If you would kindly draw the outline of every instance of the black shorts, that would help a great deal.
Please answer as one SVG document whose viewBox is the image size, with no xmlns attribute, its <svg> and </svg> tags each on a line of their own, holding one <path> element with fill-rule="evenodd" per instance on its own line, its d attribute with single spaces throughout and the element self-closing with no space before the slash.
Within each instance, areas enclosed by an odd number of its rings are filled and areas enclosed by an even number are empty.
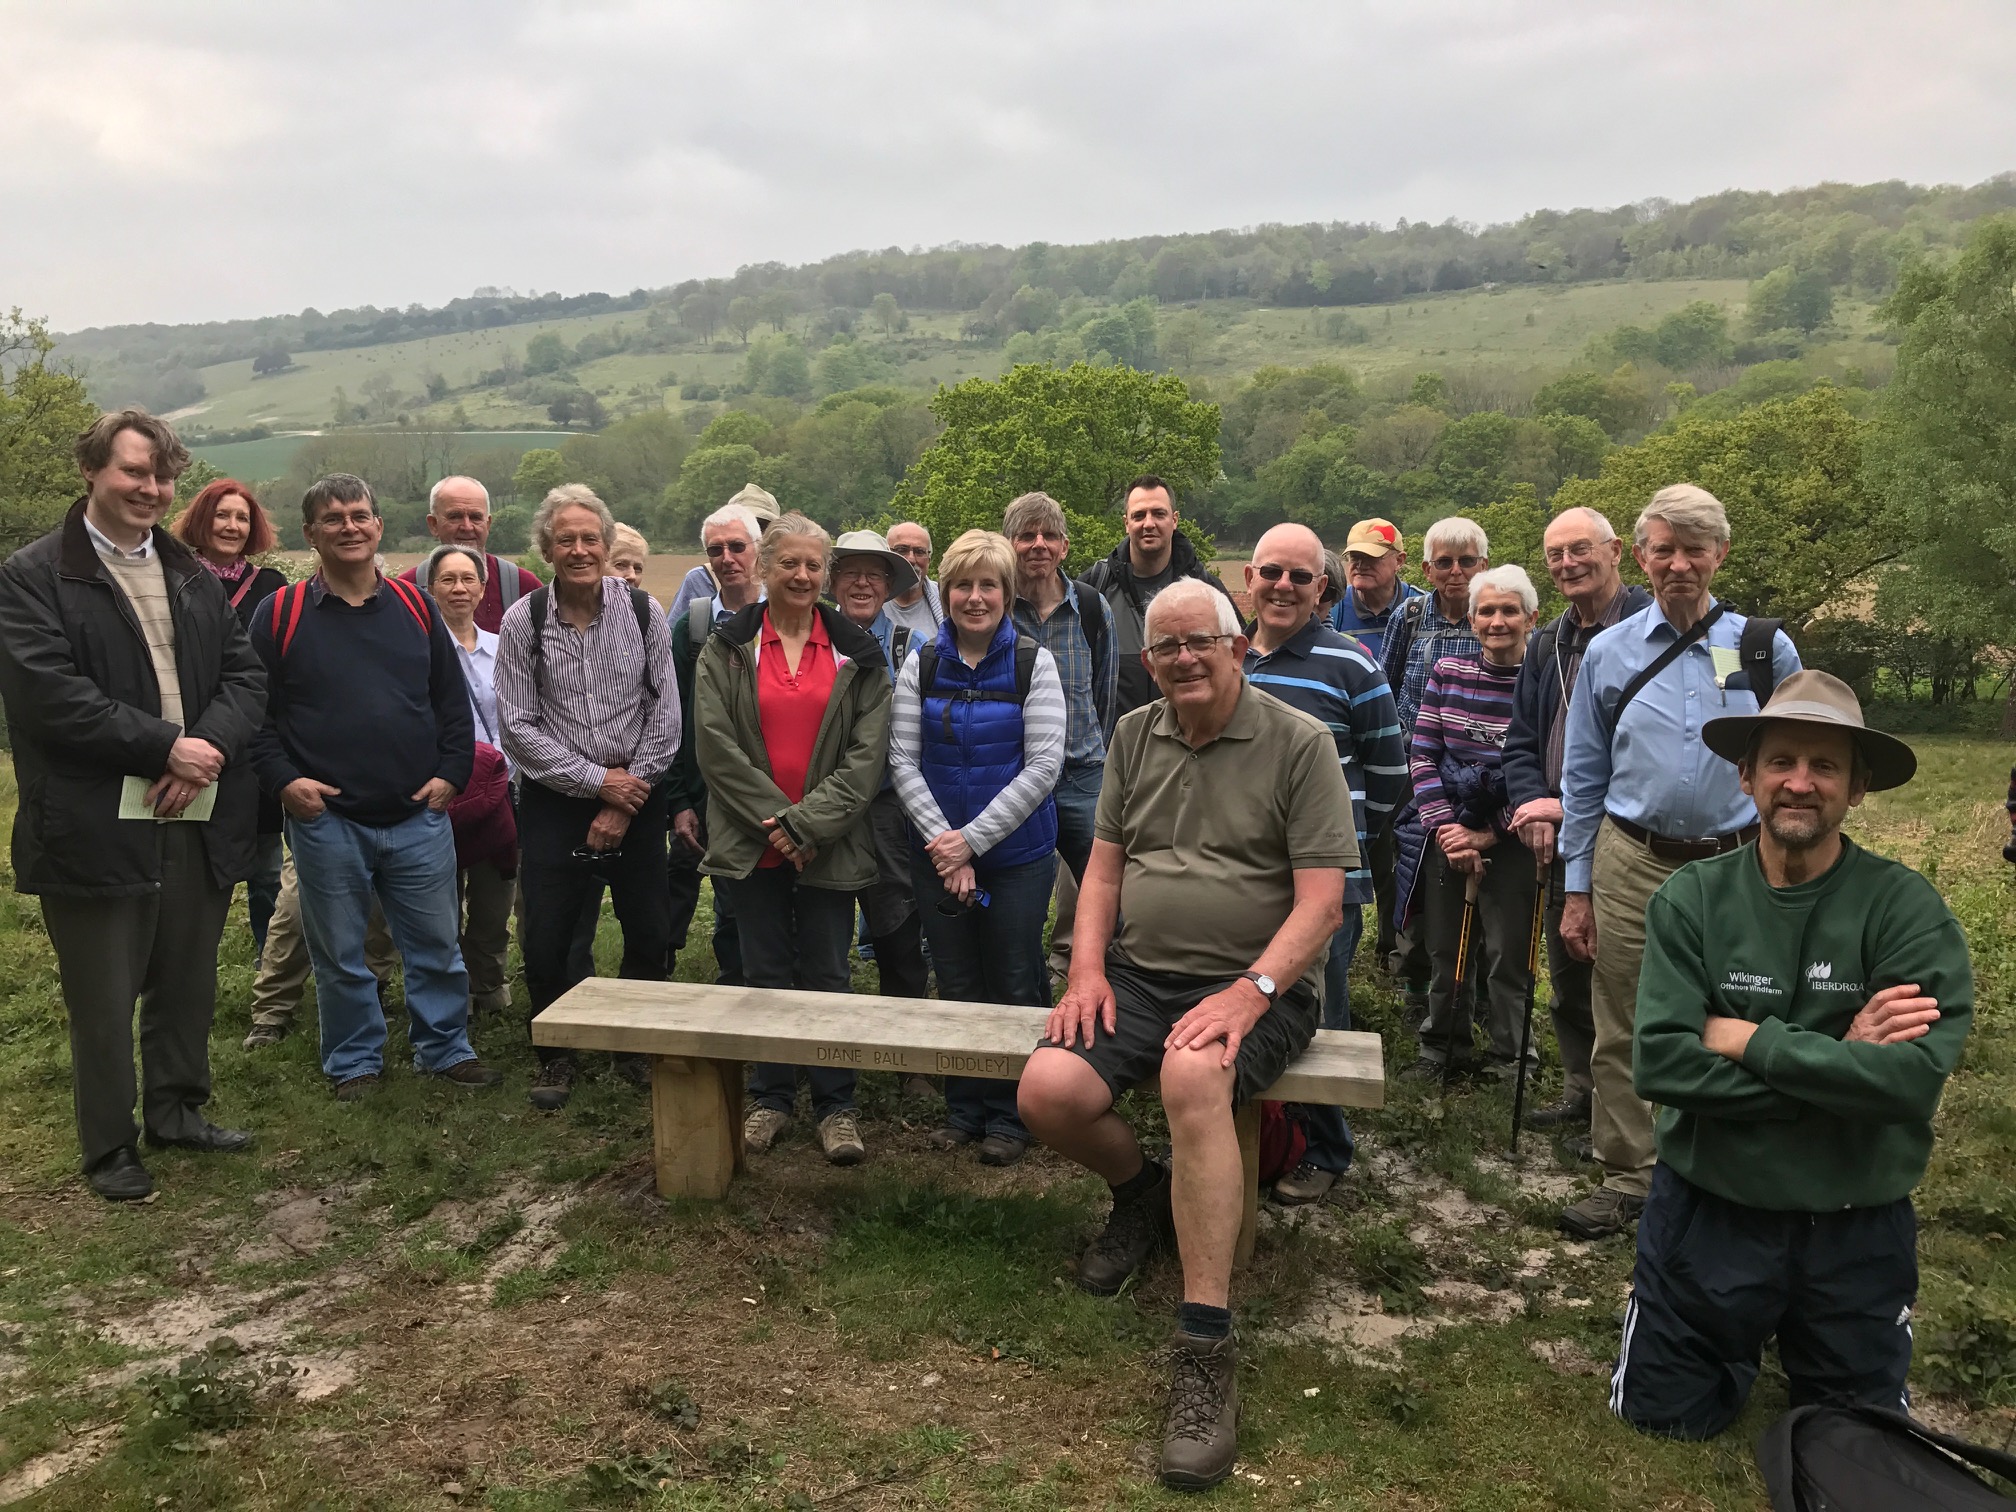
<svg viewBox="0 0 2016 1512">
<path fill-rule="evenodd" d="M 1088 1062 L 1104 1079 L 1116 1100 L 1125 1092 L 1159 1074 L 1165 1053 L 1164 1043 L 1173 1026 L 1196 1004 L 1239 978 L 1204 978 L 1143 970 L 1110 952 L 1104 967 L 1116 1001 L 1116 1030 L 1110 1035 L 1097 1023 L 1092 1046 L 1064 1046 Z M 1311 1042 L 1321 1016 L 1314 992 L 1299 982 L 1282 995 L 1242 1041 L 1234 1065 L 1233 1106 L 1242 1107 L 1272 1086 Z"/>
</svg>

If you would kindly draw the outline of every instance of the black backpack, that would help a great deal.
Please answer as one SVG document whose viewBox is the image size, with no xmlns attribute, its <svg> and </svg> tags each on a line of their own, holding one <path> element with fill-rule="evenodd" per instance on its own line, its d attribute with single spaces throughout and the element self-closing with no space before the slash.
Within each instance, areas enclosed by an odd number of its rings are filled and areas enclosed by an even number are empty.
<svg viewBox="0 0 2016 1512">
<path fill-rule="evenodd" d="M 633 586 L 628 589 L 642 644 L 645 651 L 643 671 L 645 690 L 654 701 L 660 697 L 660 692 L 649 664 L 649 625 L 659 612 L 656 601 L 642 589 Z M 543 624 L 546 607 L 551 594 L 550 586 L 543 586 L 530 595 L 531 635 L 530 657 L 535 685 L 543 663 Z"/>
<path fill-rule="evenodd" d="M 1032 637 L 1018 636 L 1015 649 L 1014 693 L 988 690 L 960 689 L 955 696 L 958 701 L 984 701 L 1025 703 L 1031 685 L 1038 647 Z M 922 645 L 916 653 L 919 666 L 918 694 L 920 703 L 932 693 L 940 657 L 935 641 Z M 951 699 L 945 709 L 946 734 L 951 735 Z"/>
<path fill-rule="evenodd" d="M 1805 1406 L 1788 1411 L 1760 1436 L 1755 1455 L 1776 1512 L 1990 1512 L 2016 1503 L 1965 1467 L 1971 1462 L 2016 1485 L 2016 1456 L 1940 1434 L 1902 1413 L 1884 1408 Z"/>
</svg>

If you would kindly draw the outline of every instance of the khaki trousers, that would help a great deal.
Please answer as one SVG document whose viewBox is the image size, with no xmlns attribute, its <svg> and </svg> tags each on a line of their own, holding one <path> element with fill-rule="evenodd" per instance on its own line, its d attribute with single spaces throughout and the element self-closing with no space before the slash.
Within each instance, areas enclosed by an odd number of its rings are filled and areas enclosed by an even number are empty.
<svg viewBox="0 0 2016 1512">
<path fill-rule="evenodd" d="M 1638 980 L 1645 947 L 1645 913 L 1651 897 L 1680 864 L 1663 861 L 1605 819 L 1598 830 L 1592 866 L 1592 900 L 1596 929 L 1597 952 L 1591 975 L 1591 1007 L 1595 1036 L 1589 1065 L 1592 1082 L 1592 1144 L 1605 1171 L 1605 1187 L 1641 1197 L 1648 1193 L 1655 1156 L 1653 1108 L 1636 1095 L 1633 1085 L 1633 1041 Z"/>
<path fill-rule="evenodd" d="M 253 989 L 251 1023 L 289 1032 L 312 971 L 312 961 L 302 928 L 298 881 L 291 849 L 282 866 L 280 888 Z M 374 897 L 366 942 L 367 963 L 382 985 L 390 978 L 397 957 L 380 907 Z"/>
<path fill-rule="evenodd" d="M 458 892 L 463 911 L 460 944 L 469 980 L 471 1018 L 480 1013 L 502 1016 L 509 1007 L 508 954 L 511 921 L 516 884 L 515 875 L 504 875 L 491 863 L 477 862 L 458 872 Z"/>
</svg>

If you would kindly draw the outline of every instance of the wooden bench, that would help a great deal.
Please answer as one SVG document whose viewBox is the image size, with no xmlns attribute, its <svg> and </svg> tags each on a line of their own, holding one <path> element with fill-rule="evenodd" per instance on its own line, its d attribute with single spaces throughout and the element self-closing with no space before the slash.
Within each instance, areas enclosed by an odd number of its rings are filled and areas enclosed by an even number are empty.
<svg viewBox="0 0 2016 1512">
<path fill-rule="evenodd" d="M 744 1163 L 741 1129 L 745 1063 L 766 1062 L 933 1076 L 963 1075 L 1015 1080 L 1044 1032 L 1046 1009 L 874 996 L 590 978 L 533 1019 L 532 1040 L 543 1047 L 642 1054 L 651 1058 L 655 1170 L 660 1196 L 720 1198 Z M 1266 1099 L 1364 1107 L 1383 1106 L 1383 1057 L 1376 1034 L 1319 1030 L 1310 1047 L 1265 1095 Z M 1241 1110 L 1236 1121 L 1247 1177 L 1245 1213 L 1238 1249 L 1240 1264 L 1250 1257 L 1257 1228 L 1259 1110 L 1256 1102 Z"/>
</svg>

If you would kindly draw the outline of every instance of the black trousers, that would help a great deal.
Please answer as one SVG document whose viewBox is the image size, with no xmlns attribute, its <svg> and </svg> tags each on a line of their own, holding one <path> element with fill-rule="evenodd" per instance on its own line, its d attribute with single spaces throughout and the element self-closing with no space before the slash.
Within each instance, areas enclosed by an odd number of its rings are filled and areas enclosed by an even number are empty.
<svg viewBox="0 0 2016 1512">
<path fill-rule="evenodd" d="M 583 963 L 572 948 L 586 899 L 602 885 L 607 885 L 623 935 L 621 978 L 664 981 L 671 938 L 671 907 L 666 878 L 667 799 L 660 787 L 632 819 L 620 849 L 599 861 L 575 858 L 601 805 L 598 799 L 565 796 L 529 779 L 522 783 L 518 809 L 521 890 L 525 906 L 521 947 L 531 1012 L 535 1015 L 592 972 L 592 963 Z M 537 1051 L 543 1062 L 566 1052 L 542 1047 Z"/>
<path fill-rule="evenodd" d="M 731 898 L 748 986 L 846 993 L 851 987 L 848 955 L 854 920 L 854 895 L 804 884 L 793 866 L 754 869 L 745 879 L 714 877 L 719 896 Z M 753 1104 L 790 1113 L 800 1076 L 809 1084 L 815 1119 L 854 1108 L 857 1072 L 849 1067 L 757 1063 L 749 1068 L 748 1091 Z"/>
<path fill-rule="evenodd" d="M 200 1133 L 211 1088 L 208 1041 L 215 1006 L 217 950 L 233 890 L 214 885 L 198 822 L 157 824 L 162 882 L 156 894 L 122 898 L 42 896 L 42 913 L 57 961 L 69 1026 L 76 1123 L 86 1171 L 120 1147 L 135 1145 L 134 1009 L 139 1002 L 139 1045 L 143 1076 L 141 1103 L 146 1129 L 158 1137 L 189 1137 Z"/>
<path fill-rule="evenodd" d="M 1645 1431 L 1690 1441 L 1714 1437 L 1736 1421 L 1758 1372 L 1762 1347 L 1775 1334 L 1793 1405 L 1872 1405 L 1907 1411 L 1906 1381 L 1912 1352 L 1910 1318 L 1917 1291 L 1915 1216 L 1908 1197 L 1877 1207 L 1814 1213 L 1750 1208 L 1705 1192 L 1662 1163 L 1655 1166 L 1637 1237 L 1637 1258 L 1611 1394 L 1611 1411 Z"/>
</svg>

